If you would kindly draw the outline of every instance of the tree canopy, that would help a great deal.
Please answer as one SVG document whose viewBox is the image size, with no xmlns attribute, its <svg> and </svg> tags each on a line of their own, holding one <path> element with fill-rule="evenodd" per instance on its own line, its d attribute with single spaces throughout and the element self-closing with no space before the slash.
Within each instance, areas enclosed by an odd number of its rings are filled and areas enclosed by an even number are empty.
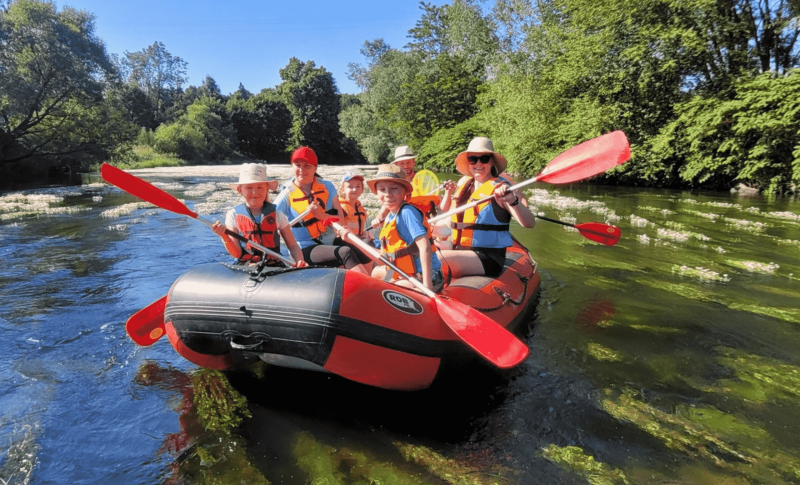
<svg viewBox="0 0 800 485">
<path fill-rule="evenodd" d="M 108 148 L 119 138 L 112 135 L 120 121 L 103 104 L 104 81 L 114 77 L 115 69 L 107 54 L 103 43 L 95 34 L 94 18 L 91 14 L 68 7 L 58 11 L 54 3 L 29 0 L 18 0 L 5 9 L 0 9 L 0 162 L 12 162 L 35 156 L 61 157 L 94 152 Z M 89 115 L 104 120 L 103 125 Z"/>
</svg>

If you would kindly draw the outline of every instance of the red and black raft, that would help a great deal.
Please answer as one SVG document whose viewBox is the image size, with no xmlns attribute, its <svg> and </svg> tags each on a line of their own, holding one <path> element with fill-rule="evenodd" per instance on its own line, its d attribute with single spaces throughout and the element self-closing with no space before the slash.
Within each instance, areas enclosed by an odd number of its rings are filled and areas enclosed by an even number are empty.
<svg viewBox="0 0 800 485">
<path fill-rule="evenodd" d="M 170 290 L 164 316 L 167 334 L 172 345 L 184 358 L 202 367 L 230 370 L 259 358 L 276 366 L 329 372 L 367 385 L 396 390 L 417 390 L 429 387 L 445 362 L 455 362 L 474 357 L 473 353 L 442 320 L 433 301 L 423 294 L 354 272 L 335 268 L 306 268 L 302 269 L 264 268 L 257 273 L 248 268 L 223 264 L 206 264 L 194 268 L 178 278 Z M 539 291 L 540 279 L 535 262 L 524 246 L 516 242 L 508 251 L 504 270 L 498 278 L 472 276 L 453 280 L 441 293 L 483 312 L 505 328 L 514 331 L 531 315 Z"/>
</svg>

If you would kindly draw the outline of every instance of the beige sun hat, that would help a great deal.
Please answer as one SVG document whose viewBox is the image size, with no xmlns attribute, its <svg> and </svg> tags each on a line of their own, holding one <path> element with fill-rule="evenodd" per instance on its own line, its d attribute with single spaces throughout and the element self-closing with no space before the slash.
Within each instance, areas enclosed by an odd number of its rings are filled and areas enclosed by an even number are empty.
<svg viewBox="0 0 800 485">
<path fill-rule="evenodd" d="M 265 164 L 246 163 L 240 167 L 239 181 L 236 183 L 230 184 L 230 189 L 237 190 L 238 186 L 249 184 L 266 182 L 270 190 L 275 190 L 278 186 L 278 181 L 269 179 L 267 176 L 267 169 Z"/>
<path fill-rule="evenodd" d="M 409 193 L 413 191 L 413 187 L 411 183 L 405 179 L 405 173 L 399 166 L 392 164 L 382 164 L 384 165 L 379 165 L 375 177 L 366 182 L 370 190 L 373 194 L 377 194 L 376 183 L 380 181 L 390 181 L 400 183 L 406 188 Z"/>
<path fill-rule="evenodd" d="M 394 163 L 405 160 L 415 159 L 416 157 L 409 146 L 400 146 L 395 149 L 394 156 L 394 160 L 391 162 Z"/>
<path fill-rule="evenodd" d="M 503 172 L 507 166 L 507 160 L 501 155 L 494 151 L 493 143 L 488 137 L 476 137 L 470 142 L 466 151 L 460 153 L 456 159 L 456 168 L 461 174 L 470 176 L 468 158 L 471 155 L 492 154 L 494 157 L 494 164 L 497 168 L 498 174 Z"/>
</svg>

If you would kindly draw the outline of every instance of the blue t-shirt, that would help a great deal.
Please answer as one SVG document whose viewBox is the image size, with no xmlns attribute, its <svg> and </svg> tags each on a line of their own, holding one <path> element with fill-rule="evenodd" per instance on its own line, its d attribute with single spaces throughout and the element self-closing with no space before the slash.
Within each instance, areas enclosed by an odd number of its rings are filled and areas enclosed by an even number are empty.
<svg viewBox="0 0 800 485">
<path fill-rule="evenodd" d="M 408 205 L 404 205 L 397 215 L 390 213 L 387 215 L 385 223 L 391 222 L 396 217 L 398 217 L 397 226 L 397 230 L 400 237 L 409 246 L 415 245 L 414 241 L 420 236 L 427 237 L 427 230 L 423 224 L 422 213 L 413 207 Z M 435 248 L 432 247 L 432 269 L 436 270 L 441 268 L 441 264 L 435 252 Z M 421 273 L 421 266 L 419 257 L 415 256 L 413 258 L 416 273 Z"/>
</svg>

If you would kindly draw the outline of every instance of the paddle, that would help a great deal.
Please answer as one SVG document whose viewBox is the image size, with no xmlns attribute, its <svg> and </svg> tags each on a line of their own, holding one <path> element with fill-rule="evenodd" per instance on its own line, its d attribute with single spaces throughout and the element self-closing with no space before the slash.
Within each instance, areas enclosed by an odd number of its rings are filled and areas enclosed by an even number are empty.
<svg viewBox="0 0 800 485">
<path fill-rule="evenodd" d="M 549 218 L 543 216 L 535 215 L 536 218 L 574 228 L 578 230 L 584 237 L 593 241 L 609 246 L 615 245 L 620 240 L 621 232 L 618 227 L 595 222 L 590 222 L 579 224 L 573 224 Z"/>
<path fill-rule="evenodd" d="M 167 296 L 163 297 L 137 312 L 128 319 L 126 323 L 126 331 L 130 338 L 137 344 L 141 346 L 150 346 L 160 338 L 166 331 L 164 323 L 164 312 Z"/>
<path fill-rule="evenodd" d="M 540 181 L 556 184 L 574 183 L 599 174 L 628 160 L 630 156 L 630 148 L 626 135 L 621 131 L 615 131 L 584 142 L 566 151 L 551 161 L 539 175 L 535 177 L 512 186 L 508 190 L 513 191 Z M 429 224 L 447 218 L 492 199 L 492 195 L 483 198 L 458 207 L 428 220 Z"/>
<path fill-rule="evenodd" d="M 176 198 L 164 191 L 141 179 L 109 164 L 103 163 L 101 167 L 101 175 L 103 179 L 128 193 L 169 211 L 191 217 L 211 227 L 214 223 L 199 216 Z M 259 244 L 249 240 L 237 233 L 226 229 L 225 233 L 257 249 L 263 253 L 281 261 L 291 267 L 295 264 L 292 260 Z"/>
<path fill-rule="evenodd" d="M 412 196 L 418 196 L 429 195 L 430 192 L 436 190 L 439 184 L 438 177 L 432 172 L 428 170 L 419 170 L 414 176 L 411 182 L 413 188 L 412 192 Z"/>
<path fill-rule="evenodd" d="M 288 225 L 291 227 L 293 226 L 301 220 L 308 214 L 311 212 L 311 208 L 309 207 L 298 215 L 298 216 L 291 220 Z"/>
<path fill-rule="evenodd" d="M 522 362 L 528 354 L 529 350 L 527 346 L 510 332 L 492 319 L 469 306 L 460 302 L 435 293 L 418 280 L 410 276 L 380 254 L 378 250 L 363 241 L 352 233 L 348 233 L 347 238 L 359 247 L 366 255 L 379 262 L 386 265 L 410 282 L 427 296 L 433 300 L 441 318 L 445 323 L 459 338 L 480 355 L 499 368 L 510 368 Z M 337 230 L 342 230 L 342 226 L 336 222 L 338 218 L 329 218 L 324 221 L 324 225 L 331 225 Z"/>
</svg>

